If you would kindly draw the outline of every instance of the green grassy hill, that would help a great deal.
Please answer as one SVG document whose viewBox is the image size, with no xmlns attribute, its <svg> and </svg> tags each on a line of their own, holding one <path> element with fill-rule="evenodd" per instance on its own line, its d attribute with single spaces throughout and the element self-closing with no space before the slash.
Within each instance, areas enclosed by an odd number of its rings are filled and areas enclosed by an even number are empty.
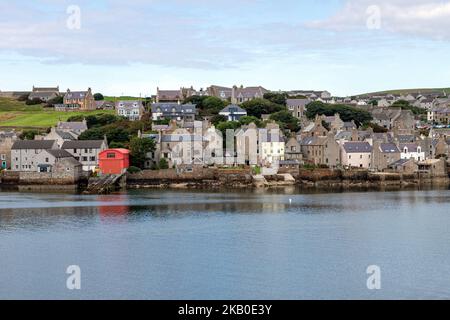
<svg viewBox="0 0 450 320">
<path fill-rule="evenodd" d="M 391 90 L 376 92 L 363 94 L 358 96 L 378 95 L 391 94 L 399 94 L 406 95 L 410 93 L 416 93 L 421 92 L 419 93 L 439 92 L 446 92 L 446 94 L 450 94 L 450 88 L 420 88 L 418 89 L 405 89 Z"/>
<path fill-rule="evenodd" d="M 51 109 L 45 109 L 42 105 L 32 106 L 28 106 L 23 102 L 8 98 L 0 98 L 0 128 L 48 128 L 54 126 L 60 121 L 65 121 L 72 116 L 83 115 L 89 115 L 103 113 L 115 114 L 115 110 L 105 110 L 82 112 L 78 111 L 74 112 L 58 112 Z"/>
</svg>

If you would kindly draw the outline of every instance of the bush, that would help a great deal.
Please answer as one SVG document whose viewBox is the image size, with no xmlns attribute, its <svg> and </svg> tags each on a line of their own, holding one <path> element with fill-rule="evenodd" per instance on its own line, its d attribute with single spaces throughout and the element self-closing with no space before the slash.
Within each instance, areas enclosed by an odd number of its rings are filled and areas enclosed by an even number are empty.
<svg viewBox="0 0 450 320">
<path fill-rule="evenodd" d="M 127 171 L 129 172 L 127 173 L 134 174 L 141 172 L 141 169 L 137 167 L 136 167 L 133 166 L 129 167 Z"/>
<path fill-rule="evenodd" d="M 24 103 L 27 105 L 38 105 L 43 103 L 43 101 L 42 100 L 38 98 L 35 98 L 31 100 L 28 100 Z"/>
<path fill-rule="evenodd" d="M 24 94 L 20 96 L 19 96 L 17 100 L 23 102 L 27 101 L 28 99 L 29 101 L 29 95 L 31 94 Z"/>
<path fill-rule="evenodd" d="M 162 158 L 159 162 L 159 166 L 158 164 L 159 169 L 163 170 L 165 169 L 169 169 L 169 165 L 166 159 L 164 158 Z"/>
</svg>

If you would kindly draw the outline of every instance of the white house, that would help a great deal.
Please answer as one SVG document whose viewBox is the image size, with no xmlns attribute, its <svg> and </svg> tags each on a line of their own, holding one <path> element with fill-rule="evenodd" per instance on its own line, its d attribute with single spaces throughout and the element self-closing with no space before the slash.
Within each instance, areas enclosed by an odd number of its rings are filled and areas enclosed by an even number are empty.
<svg viewBox="0 0 450 320">
<path fill-rule="evenodd" d="M 145 109 L 141 101 L 118 101 L 116 104 L 116 111 L 119 116 L 125 117 L 127 118 L 131 121 L 136 121 L 141 119 L 145 111 Z"/>
<path fill-rule="evenodd" d="M 239 119 L 245 116 L 247 116 L 247 111 L 244 109 L 236 105 L 230 105 L 228 106 L 219 112 L 219 116 L 220 115 L 227 117 L 228 121 L 239 121 Z"/>
<path fill-rule="evenodd" d="M 261 162 L 264 164 L 272 164 L 276 161 L 281 161 L 285 160 L 285 141 L 281 136 L 279 130 L 269 130 L 261 129 L 259 133 L 259 141 L 261 149 Z"/>
<path fill-rule="evenodd" d="M 424 152 L 420 146 L 414 143 L 410 143 L 406 144 L 400 144 L 399 149 L 400 147 L 401 153 L 401 159 L 413 159 L 417 161 L 421 161 L 426 160 L 425 152 Z"/>
</svg>

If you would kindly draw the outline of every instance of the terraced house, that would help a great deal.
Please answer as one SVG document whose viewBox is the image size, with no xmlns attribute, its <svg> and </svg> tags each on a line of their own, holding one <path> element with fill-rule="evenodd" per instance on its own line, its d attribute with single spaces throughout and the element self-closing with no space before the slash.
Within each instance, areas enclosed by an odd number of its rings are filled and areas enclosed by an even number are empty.
<svg viewBox="0 0 450 320">
<path fill-rule="evenodd" d="M 57 141 L 53 140 L 17 140 L 13 145 L 11 149 L 11 168 L 13 171 L 26 172 L 38 172 L 42 169 L 38 165 L 45 164 L 51 164 L 51 157 L 47 151 L 50 150 L 57 150 L 58 148 Z"/>
<path fill-rule="evenodd" d="M 184 121 L 193 122 L 197 113 L 195 105 L 191 104 L 180 105 L 173 103 L 156 103 L 152 105 L 152 120 L 157 121 L 165 119 L 180 121 Z"/>
<path fill-rule="evenodd" d="M 64 142 L 61 148 L 63 150 L 65 150 L 72 155 L 75 159 L 81 163 L 84 171 L 95 171 L 98 167 L 99 154 L 104 150 L 108 149 L 108 144 L 106 138 L 103 140 L 84 140 L 68 141 Z"/>
</svg>

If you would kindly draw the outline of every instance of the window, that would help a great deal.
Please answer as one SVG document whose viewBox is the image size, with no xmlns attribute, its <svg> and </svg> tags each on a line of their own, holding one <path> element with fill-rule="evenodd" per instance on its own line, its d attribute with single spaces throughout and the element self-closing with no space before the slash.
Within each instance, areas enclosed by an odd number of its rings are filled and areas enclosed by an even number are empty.
<svg viewBox="0 0 450 320">
<path fill-rule="evenodd" d="M 112 158 L 116 158 L 116 157 L 115 153 L 108 153 L 107 156 L 107 158 L 112 159 Z"/>
<path fill-rule="evenodd" d="M 1 155 L 1 160 L 6 160 L 6 155 L 4 154 Z"/>
<path fill-rule="evenodd" d="M 48 163 L 49 162 L 49 158 L 45 158 L 45 162 Z"/>
<path fill-rule="evenodd" d="M 88 161 L 88 157 L 84 156 L 83 158 L 82 156 L 82 161 L 86 161 L 84 162 Z"/>
<path fill-rule="evenodd" d="M 96 161 L 96 157 L 94 156 L 92 157 L 90 157 L 90 161 Z"/>
</svg>

